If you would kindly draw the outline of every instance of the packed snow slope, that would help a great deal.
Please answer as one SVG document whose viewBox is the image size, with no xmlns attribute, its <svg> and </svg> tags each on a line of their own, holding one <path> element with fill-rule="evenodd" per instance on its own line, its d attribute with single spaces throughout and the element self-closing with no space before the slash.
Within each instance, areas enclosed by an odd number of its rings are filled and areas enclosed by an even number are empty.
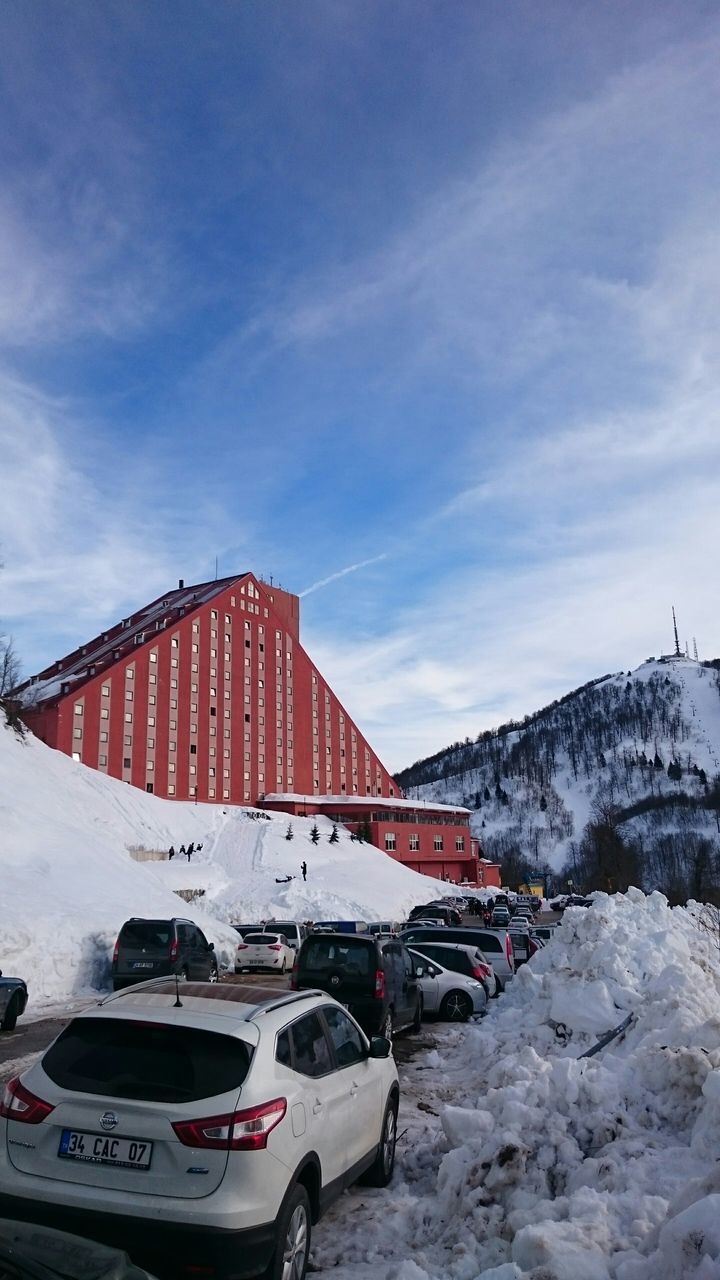
<svg viewBox="0 0 720 1280">
<path fill-rule="evenodd" d="M 524 968 L 484 1020 L 459 1028 L 442 1027 L 437 1048 L 415 1058 L 404 1071 L 399 1128 L 398 1166 L 394 1181 L 376 1202 L 366 1190 L 345 1196 L 315 1231 L 313 1264 L 337 1280 L 617 1280 L 719 1280 L 720 1268 L 720 937 L 703 931 L 697 906 L 669 908 L 665 898 L 631 889 L 626 895 L 597 895 L 591 909 L 569 908 L 555 939 Z M 634 1020 L 624 1034 L 589 1058 L 580 1055 L 631 1014 Z M 359 1212 L 359 1200 L 372 1217 Z"/>
<path fill-rule="evenodd" d="M 51 749 L 29 734 L 23 740 L 3 724 L 0 728 L 0 969 L 30 982 L 31 1008 L 108 987 L 111 952 L 120 926 L 130 915 L 193 918 L 214 943 L 222 966 L 232 962 L 238 937 L 228 922 L 282 918 L 301 919 L 405 917 L 411 906 L 439 895 L 439 883 L 407 869 L 372 846 L 351 841 L 341 829 L 336 843 L 329 844 L 333 824 L 318 817 L 319 844 L 309 839 L 315 820 L 274 815 L 262 819 L 255 810 L 161 800 L 96 772 Z M 191 860 L 134 861 L 129 850 L 166 850 L 192 842 L 204 846 Z M 191 904 L 177 895 L 178 889 L 199 894 Z M 308 882 L 301 881 L 300 865 L 307 862 Z M 293 839 L 285 839 L 291 821 Z"/>
<path fill-rule="evenodd" d="M 708 790 L 720 772 L 720 674 L 716 668 L 682 657 L 650 659 L 635 670 L 600 677 L 521 721 L 479 734 L 476 740 L 457 743 L 397 774 L 398 781 L 408 795 L 448 803 L 461 803 L 475 811 L 472 823 L 487 856 L 500 862 L 518 851 L 534 864 L 559 870 L 581 838 L 598 802 L 616 810 L 624 838 L 635 841 L 651 873 L 652 888 L 671 876 L 670 868 L 693 858 L 699 840 L 708 839 L 720 857 L 718 820 L 704 805 Z M 691 876 L 686 897 L 693 893 Z M 676 776 L 667 775 L 672 764 Z"/>
</svg>

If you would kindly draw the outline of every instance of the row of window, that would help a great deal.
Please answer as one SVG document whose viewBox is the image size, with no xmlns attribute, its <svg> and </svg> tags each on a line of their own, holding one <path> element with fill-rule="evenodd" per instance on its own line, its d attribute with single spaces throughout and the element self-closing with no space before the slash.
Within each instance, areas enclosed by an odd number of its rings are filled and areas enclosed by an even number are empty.
<svg viewBox="0 0 720 1280">
<path fill-rule="evenodd" d="M 397 837 L 395 832 L 387 832 L 385 835 L 385 851 L 392 852 L 397 850 Z M 420 836 L 416 833 L 409 834 L 409 852 L 417 852 L 420 850 Z M 434 852 L 444 852 L 444 836 L 435 836 L 433 842 Z M 462 835 L 455 838 L 455 853 L 463 853 L 465 850 L 465 839 Z"/>
</svg>

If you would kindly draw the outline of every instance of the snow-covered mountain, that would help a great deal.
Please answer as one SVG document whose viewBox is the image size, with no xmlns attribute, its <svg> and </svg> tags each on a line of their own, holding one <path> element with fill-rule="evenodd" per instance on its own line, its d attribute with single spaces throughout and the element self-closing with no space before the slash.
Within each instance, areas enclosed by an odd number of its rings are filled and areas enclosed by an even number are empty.
<svg viewBox="0 0 720 1280">
<path fill-rule="evenodd" d="M 408 795 L 466 805 L 475 811 L 472 823 L 488 857 L 502 861 L 507 874 L 520 861 L 540 870 L 546 865 L 592 887 L 618 889 L 632 882 L 669 892 L 673 899 L 709 897 L 720 884 L 720 682 L 717 663 L 703 664 L 680 656 L 648 660 L 635 671 L 602 676 L 518 723 L 512 723 L 451 746 L 397 775 Z"/>
<path fill-rule="evenodd" d="M 256 810 L 159 799 L 80 765 L 28 734 L 24 739 L 0 722 L 0 968 L 29 980 L 33 1006 L 108 987 L 110 954 L 121 923 L 130 916 L 184 916 L 195 920 L 214 943 L 222 963 L 232 961 L 238 937 L 227 922 L 263 919 L 402 918 L 414 904 L 438 895 L 440 883 L 411 871 L 371 845 L 357 843 L 340 829 L 336 843 L 329 844 L 333 824 L 326 818 L 294 818 L 279 813 L 260 818 Z M 191 860 L 137 861 L 131 855 L 192 842 L 204 846 Z M 309 837 L 315 823 L 321 836 L 317 845 Z M 301 862 L 307 862 L 307 883 L 300 876 Z M 176 895 L 197 893 L 194 903 Z"/>
</svg>

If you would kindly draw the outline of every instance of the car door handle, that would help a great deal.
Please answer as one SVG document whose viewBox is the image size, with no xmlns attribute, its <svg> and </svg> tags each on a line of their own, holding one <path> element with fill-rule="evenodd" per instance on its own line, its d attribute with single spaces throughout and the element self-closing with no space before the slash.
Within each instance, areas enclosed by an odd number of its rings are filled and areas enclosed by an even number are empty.
<svg viewBox="0 0 720 1280">
<path fill-rule="evenodd" d="M 321 1111 L 323 1106 L 322 1102 L 317 1098 L 312 1108 L 313 1114 L 317 1114 Z"/>
</svg>

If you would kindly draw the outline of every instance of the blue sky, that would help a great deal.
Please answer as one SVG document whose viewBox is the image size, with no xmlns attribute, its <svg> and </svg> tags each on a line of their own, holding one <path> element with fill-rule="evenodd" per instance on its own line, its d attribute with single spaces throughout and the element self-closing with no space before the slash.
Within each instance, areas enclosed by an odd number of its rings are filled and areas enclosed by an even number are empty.
<svg viewBox="0 0 720 1280">
<path fill-rule="evenodd" d="M 542 704 L 595 675 L 632 666 L 672 646 L 670 604 L 677 606 L 681 634 L 707 658 L 720 653 L 716 560 L 720 522 L 720 252 L 720 12 L 710 3 L 521 3 L 514 0 L 246 0 L 76 3 L 26 0 L 0 10 L 0 590 L 0 616 L 30 674 L 175 582 L 251 569 L 301 594 L 304 644 L 391 769 Z"/>
</svg>

